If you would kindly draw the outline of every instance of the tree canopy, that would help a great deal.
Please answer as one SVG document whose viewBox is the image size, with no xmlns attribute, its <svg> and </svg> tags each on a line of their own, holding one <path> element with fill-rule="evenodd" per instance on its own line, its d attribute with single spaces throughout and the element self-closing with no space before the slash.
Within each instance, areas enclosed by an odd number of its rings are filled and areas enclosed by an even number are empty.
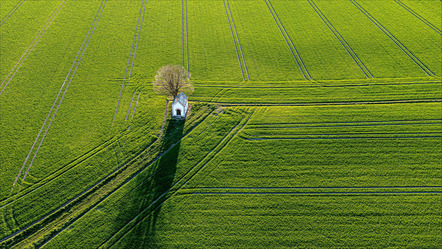
<svg viewBox="0 0 442 249">
<path fill-rule="evenodd" d="M 170 96 L 173 98 L 181 92 L 181 91 L 187 94 L 191 94 L 193 92 L 193 88 L 191 84 L 190 74 L 184 67 L 177 65 L 167 65 L 160 68 L 157 72 L 154 83 L 152 81 L 154 91 L 158 93 L 158 94 Z"/>
</svg>

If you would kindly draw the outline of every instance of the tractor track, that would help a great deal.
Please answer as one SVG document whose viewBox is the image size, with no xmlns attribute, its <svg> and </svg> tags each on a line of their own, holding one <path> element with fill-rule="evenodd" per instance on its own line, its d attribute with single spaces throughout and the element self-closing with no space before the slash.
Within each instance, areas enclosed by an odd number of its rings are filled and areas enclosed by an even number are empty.
<svg viewBox="0 0 442 249">
<path fill-rule="evenodd" d="M 101 144 L 91 149 L 67 163 L 62 167 L 49 175 L 40 181 L 37 182 L 33 185 L 37 185 L 36 187 L 18 196 L 12 200 L 9 200 L 10 198 L 3 199 L 2 201 L 4 204 L 0 206 L 0 210 L 29 195 L 48 184 L 57 179 L 67 172 L 101 152 L 105 151 L 107 149 L 118 140 L 122 136 L 118 136 L 109 139 Z"/>
<path fill-rule="evenodd" d="M 313 1 L 314 0 L 307 0 L 311 6 L 321 19 L 328 28 L 331 31 L 354 61 L 363 73 L 364 74 L 366 78 L 375 78 L 372 74 L 362 61 L 338 31 L 331 23 Z"/>
<path fill-rule="evenodd" d="M 134 106 L 134 107 L 131 118 L 133 118 L 135 114 L 136 109 L 141 93 L 141 91 L 139 91 L 136 102 Z"/>
<path fill-rule="evenodd" d="M 237 43 L 239 48 L 239 49 L 242 59 L 242 60 L 247 77 L 247 80 L 250 81 L 250 77 L 248 71 L 248 70 L 245 59 L 243 53 L 241 45 L 237 31 L 236 26 L 234 22 L 233 15 L 231 11 L 230 6 L 228 0 L 223 0 L 226 11 L 227 16 L 230 26 L 230 19 L 231 21 L 231 28 L 233 25 L 233 30 L 235 34 L 231 36 L 236 36 L 236 39 L 235 48 Z M 243 80 L 244 78 L 244 74 L 241 66 L 241 70 L 243 75 Z M 229 15 L 230 13 L 230 17 L 229 19 Z"/>
<path fill-rule="evenodd" d="M 428 122 L 410 121 L 371 121 L 349 122 L 336 122 L 314 123 L 257 123 L 247 125 L 252 129 L 258 128 L 261 129 L 293 129 L 302 128 L 300 129 L 309 128 L 319 128 L 354 127 L 367 127 L 390 126 L 403 126 L 426 125 L 442 125 L 442 120 L 420 120 L 423 121 L 437 121 L 435 122 Z"/>
<path fill-rule="evenodd" d="M 72 80 L 76 72 L 84 54 L 101 16 L 101 14 L 108 0 L 103 0 L 91 26 L 88 32 L 83 41 L 82 45 L 77 53 L 76 57 L 62 85 L 44 122 L 24 162 L 13 184 L 11 192 L 16 184 L 39 138 L 57 102 L 64 87 L 63 94 L 56 108 L 39 144 L 29 165 L 22 180 L 24 181 L 37 155 L 39 150 L 56 115 L 67 91 Z M 66 81 L 69 77 L 71 78 L 65 88 Z M 72 70 L 75 64 L 76 64 L 75 68 L 72 73 Z"/>
<path fill-rule="evenodd" d="M 313 80 L 304 63 L 302 59 L 291 38 L 287 32 L 278 15 L 272 5 L 270 1 L 271 0 L 265 0 L 265 2 L 277 26 L 287 45 L 289 47 L 290 51 L 294 58 L 297 65 L 305 80 Z M 294 50 L 295 52 L 292 51 Z"/>
<path fill-rule="evenodd" d="M 310 106 L 333 105 L 357 105 L 380 104 L 396 104 L 405 103 L 409 104 L 418 103 L 438 103 L 442 102 L 442 99 L 426 99 L 422 100 L 393 100 L 371 101 L 360 101 L 338 102 L 312 102 L 286 103 L 256 102 L 219 102 L 203 101 L 193 100 L 193 102 L 201 102 L 215 104 L 222 106 Z"/>
<path fill-rule="evenodd" d="M 398 194 L 442 194 L 442 191 L 370 191 L 360 192 L 356 191 L 334 192 L 305 192 L 292 191 L 288 192 L 203 192 L 181 193 L 178 194 L 182 195 L 377 195 Z"/>
<path fill-rule="evenodd" d="M 189 55 L 188 34 L 188 23 L 187 4 L 187 0 L 181 0 L 182 8 L 182 58 L 182 67 L 187 71 L 188 77 L 189 79 Z"/>
<path fill-rule="evenodd" d="M 399 0 L 393 0 L 406 10 L 421 21 L 436 32 L 441 35 L 442 35 L 442 31 L 435 26 L 427 20 L 417 13 L 410 8 L 405 4 L 403 3 Z"/>
<path fill-rule="evenodd" d="M 347 137 L 335 137 L 333 136 L 344 135 L 342 134 L 303 134 L 302 136 L 306 136 L 301 138 L 301 135 L 300 135 L 295 135 L 300 137 L 264 137 L 264 136 L 259 138 L 255 137 L 256 138 L 241 138 L 248 141 L 276 140 L 341 140 L 364 139 L 413 139 L 436 138 L 442 138 L 442 134 L 438 136 L 401 136 L 403 137 L 387 136 L 383 137 L 379 136 L 348 136 L 346 133 Z M 321 137 L 306 137 L 308 136 L 317 136 L 315 135 L 323 136 Z M 388 135 L 396 135 L 394 134 L 385 134 Z M 399 135 L 401 134 L 396 134 Z"/>
<path fill-rule="evenodd" d="M 233 33 L 232 25 L 230 21 L 230 17 L 225 3 L 225 0 L 223 0 L 224 5 L 228 22 L 232 37 L 235 48 L 235 49 L 237 56 L 238 62 L 240 67 L 243 80 L 244 82 L 245 80 L 243 68 L 241 63 L 241 59 L 238 51 L 237 44 L 235 38 L 234 31 Z"/>
<path fill-rule="evenodd" d="M 41 218 L 5 237 L 0 239 L 0 243 L 4 242 L 11 238 L 16 236 L 42 221 L 47 220 L 53 220 L 52 216 L 64 210 L 62 209 L 71 209 L 78 205 L 80 200 L 87 198 L 100 188 L 102 184 L 106 184 L 106 182 L 112 181 L 112 178 L 124 170 L 137 160 L 138 160 L 140 155 L 149 149 L 153 144 L 150 145 L 118 168 L 107 175 L 96 183 L 67 201 Z M 100 198 L 97 202 L 88 207 L 77 216 L 65 223 L 61 229 L 60 229 L 47 240 L 44 243 L 38 246 L 40 247 L 47 243 L 73 223 L 86 214 L 95 207 L 104 201 L 113 193 L 118 190 L 131 180 L 137 176 L 143 171 L 154 163 L 175 146 L 179 142 L 186 137 L 197 127 L 206 120 L 209 115 L 207 115 L 193 127 L 181 138 L 174 144 L 172 145 L 165 151 L 153 159 L 146 165 L 127 178 L 114 189 Z"/>
<path fill-rule="evenodd" d="M 136 28 L 134 33 L 133 40 L 128 58 L 127 66 L 126 67 L 125 72 L 120 90 L 116 108 L 113 119 L 112 120 L 112 127 L 116 118 L 120 104 L 121 100 L 121 98 L 125 83 L 127 78 L 130 79 L 133 68 L 136 52 L 138 47 L 139 37 L 140 35 L 143 22 L 144 21 L 145 9 L 147 2 L 147 0 L 143 0 L 141 4 Z M 126 114 L 126 119 L 124 120 L 127 120 L 127 116 Z M 128 72 L 129 70 L 129 76 L 128 74 L 127 76 Z M 127 87 L 128 83 L 128 81 L 126 85 Z M 135 46 L 135 51 L 134 48 L 134 44 Z M 131 61 L 132 58 L 132 63 Z"/>
<path fill-rule="evenodd" d="M 132 219 L 128 222 L 120 229 L 116 232 L 99 246 L 99 248 L 107 247 L 111 247 L 121 239 L 126 234 L 130 231 L 138 224 L 147 217 L 155 210 L 174 195 L 179 190 L 186 184 L 214 158 L 218 155 L 218 153 L 224 149 L 227 145 L 241 130 L 247 123 L 250 119 L 253 114 L 249 114 L 249 117 L 240 128 L 238 128 L 241 124 L 241 122 L 246 118 L 244 117 L 240 120 L 237 125 L 232 128 L 229 132 L 214 149 L 209 152 L 206 156 L 197 163 L 190 169 L 168 189 L 141 211 Z M 157 204 L 155 203 L 160 203 L 156 206 L 153 206 Z M 231 135 L 230 139 L 228 137 Z M 116 239 L 112 238 L 116 237 Z M 182 183 L 180 182 L 185 181 Z"/>
<path fill-rule="evenodd" d="M 128 118 L 128 116 L 129 116 L 132 105 L 136 92 L 137 91 L 134 91 L 131 99 L 130 104 L 127 111 L 125 119 L 126 122 Z"/>
<path fill-rule="evenodd" d="M 59 13 L 61 9 L 64 5 L 66 1 L 67 0 L 62 0 L 54 10 L 49 18 L 38 33 L 31 43 L 25 51 L 5 78 L 0 85 L 0 96 L 4 91 L 20 68 L 43 36 L 46 32 Z"/>
<path fill-rule="evenodd" d="M 417 57 L 409 50 L 392 34 L 378 21 L 367 11 L 360 5 L 354 0 L 350 0 L 351 3 L 362 13 L 377 27 L 392 41 L 423 71 L 427 76 L 435 76 L 435 74 Z"/>
<path fill-rule="evenodd" d="M 341 186 L 337 187 L 198 187 L 182 189 L 183 192 L 177 194 L 180 195 L 370 195 L 383 194 L 381 195 L 390 194 L 441 194 L 442 186 L 364 186 L 350 187 Z"/>
<path fill-rule="evenodd" d="M 9 19 L 12 14 L 14 14 L 17 9 L 26 1 L 24 0 L 22 0 L 18 2 L 6 15 L 0 22 L 0 27 L 3 26 L 4 23 Z"/>
</svg>

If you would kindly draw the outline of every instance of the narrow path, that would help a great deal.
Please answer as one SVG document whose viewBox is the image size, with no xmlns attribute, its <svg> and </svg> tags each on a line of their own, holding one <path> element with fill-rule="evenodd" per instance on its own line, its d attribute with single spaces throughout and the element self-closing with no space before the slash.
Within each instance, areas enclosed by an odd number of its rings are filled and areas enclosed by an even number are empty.
<svg viewBox="0 0 442 249">
<path fill-rule="evenodd" d="M 397 3 L 402 7 L 425 24 L 439 34 L 442 35 L 442 31 L 434 25 L 421 16 L 399 0 L 393 0 Z"/>
<path fill-rule="evenodd" d="M 26 1 L 24 0 L 22 0 L 18 2 L 6 15 L 0 22 L 0 27 L 9 19 L 12 14 L 14 14 L 17 9 Z"/>
<path fill-rule="evenodd" d="M 363 73 L 364 74 L 366 78 L 373 78 L 372 74 L 360 59 L 354 51 L 339 32 L 338 31 L 331 23 L 322 12 L 319 8 L 313 1 L 314 0 L 307 0 L 308 2 L 321 19 L 326 25 L 330 31 L 331 31 L 354 61 Z"/>
<path fill-rule="evenodd" d="M 367 11 L 360 5 L 354 0 L 350 0 L 351 3 L 360 11 L 377 27 L 392 41 L 423 71 L 427 76 L 435 76 L 435 74 L 421 61 L 409 50 L 392 34 L 378 21 Z"/>
<path fill-rule="evenodd" d="M 0 85 L 0 95 L 2 94 L 22 65 L 32 51 L 49 28 L 53 21 L 57 16 L 64 5 L 66 1 L 67 0 L 62 0 L 54 10 L 49 18 L 43 26 L 39 32 L 25 51 L 5 78 Z"/>
</svg>

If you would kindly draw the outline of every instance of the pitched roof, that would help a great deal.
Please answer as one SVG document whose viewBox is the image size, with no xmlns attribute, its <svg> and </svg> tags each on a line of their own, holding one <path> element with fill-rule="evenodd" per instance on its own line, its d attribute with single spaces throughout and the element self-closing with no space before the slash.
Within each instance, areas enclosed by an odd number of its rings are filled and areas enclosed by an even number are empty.
<svg viewBox="0 0 442 249">
<path fill-rule="evenodd" d="M 176 104 L 177 102 L 183 105 L 184 106 L 185 106 L 188 100 L 188 97 L 182 92 L 178 94 L 174 99 L 172 105 Z"/>
</svg>

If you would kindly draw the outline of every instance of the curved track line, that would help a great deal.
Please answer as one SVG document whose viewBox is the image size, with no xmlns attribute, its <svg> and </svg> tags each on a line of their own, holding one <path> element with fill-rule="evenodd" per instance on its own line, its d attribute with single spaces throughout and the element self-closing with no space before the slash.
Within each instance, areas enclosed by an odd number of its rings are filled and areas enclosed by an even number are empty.
<svg viewBox="0 0 442 249">
<path fill-rule="evenodd" d="M 231 19 L 233 28 L 236 35 L 237 44 L 238 44 L 240 52 L 242 57 L 243 63 L 246 73 L 248 81 L 250 81 L 250 79 L 247 66 L 245 60 L 242 49 L 239 38 L 236 28 L 236 26 L 234 22 L 233 15 L 230 8 L 228 0 L 225 0 L 228 11 L 230 14 Z"/>
<path fill-rule="evenodd" d="M 9 19 L 12 14 L 14 14 L 17 9 L 22 5 L 25 0 L 21 0 L 23 1 L 18 2 L 7 14 L 0 22 L 0 27 Z"/>
<path fill-rule="evenodd" d="M 360 11 L 377 27 L 406 54 L 414 63 L 420 67 L 422 71 L 423 71 L 429 76 L 435 76 L 435 74 L 421 61 L 409 50 L 392 34 L 378 21 L 370 14 L 360 5 L 354 0 L 350 0 L 351 3 Z"/>
<path fill-rule="evenodd" d="M 245 118 L 241 119 L 237 125 L 229 131 L 229 133 L 223 138 L 219 144 L 202 159 L 190 169 L 178 180 L 167 190 L 163 193 L 146 207 L 137 215 L 132 219 L 105 241 L 98 247 L 111 247 L 117 242 L 128 232 L 140 222 L 145 218 L 149 216 L 153 211 L 148 212 L 158 201 L 159 205 L 160 205 L 170 198 L 189 181 L 215 157 L 239 132 L 247 123 L 252 115 L 251 113 L 249 117 L 246 121 L 242 126 L 242 127 L 235 131 L 244 119 Z M 116 235 L 120 235 L 112 242 L 110 242 Z M 180 182 L 184 179 L 185 181 L 180 186 Z M 185 179 L 190 173 L 190 176 L 187 180 Z M 228 137 L 232 134 L 233 134 L 229 139 Z M 143 212 L 147 212 L 147 214 L 143 214 Z M 207 161 L 203 163 L 206 158 Z M 196 171 L 192 173 L 195 168 Z M 168 196 L 169 193 L 173 193 L 172 194 Z M 123 231 L 121 235 L 118 234 Z M 126 230 L 125 227 L 129 227 Z M 199 166 L 202 162 L 203 164 Z M 177 185 L 178 187 L 174 189 Z M 157 208 L 156 206 L 154 210 Z"/>
<path fill-rule="evenodd" d="M 58 230 L 55 234 L 52 234 L 50 238 L 46 241 L 45 241 L 43 245 L 47 243 L 51 240 L 57 235 L 63 231 L 69 226 L 85 215 L 91 210 L 107 199 L 111 195 L 127 184 L 130 181 L 139 175 L 139 174 L 152 165 L 164 155 L 170 151 L 177 144 L 182 140 L 188 136 L 194 129 L 204 122 L 206 118 L 211 115 L 206 115 L 203 119 L 192 128 L 183 136 L 175 143 L 173 144 L 166 150 L 153 159 L 145 166 L 138 170 L 133 174 L 127 178 L 120 184 L 102 197 L 94 204 L 89 207 L 82 213 L 71 220 L 66 224 L 64 224 L 62 229 Z M 52 214 L 65 207 L 69 204 L 88 192 L 90 190 L 92 190 L 99 184 L 115 173 L 121 170 L 124 170 L 124 167 L 128 166 L 132 163 L 139 159 L 138 157 L 150 147 L 149 147 L 139 153 L 133 158 L 113 172 L 109 174 L 104 178 L 97 183 L 90 187 L 86 190 L 79 194 L 69 201 L 39 220 L 21 230 L 22 231 L 28 228 L 38 222 L 49 217 Z M 160 170 L 158 170 L 146 178 L 150 178 Z M 0 242 L 4 240 L 3 238 Z M 143 180 L 146 181 L 147 179 Z"/>
<path fill-rule="evenodd" d="M 134 106 L 134 107 L 131 118 L 133 118 L 135 114 L 136 109 L 141 93 L 141 91 L 139 91 L 136 102 Z"/>
<path fill-rule="evenodd" d="M 291 53 L 294 58 L 297 65 L 303 76 L 303 78 L 307 80 L 307 76 L 309 80 L 312 80 L 311 76 L 308 71 L 298 52 L 291 39 L 284 27 L 277 14 L 270 1 L 271 0 L 265 0 L 265 2 L 278 28 L 286 43 L 289 48 Z M 293 51 L 294 49 L 295 53 Z"/>
<path fill-rule="evenodd" d="M 57 16 L 66 1 L 67 0 L 62 0 L 51 15 L 37 35 L 28 47 L 14 66 L 0 85 L 0 89 L 3 85 L 2 91 L 1 89 L 0 94 L 1 95 L 15 75 L 29 55 L 46 32 L 52 23 L 53 21 Z"/>
<path fill-rule="evenodd" d="M 442 31 L 439 29 L 434 25 L 421 16 L 399 0 L 393 0 L 397 3 L 402 7 L 421 21 L 429 27 L 435 31 L 439 34 L 442 35 Z"/>
<path fill-rule="evenodd" d="M 120 171 L 124 170 L 138 159 L 141 154 L 149 149 L 152 145 L 152 144 L 142 151 L 137 154 L 117 169 L 107 175 L 96 183 L 67 201 L 63 204 L 50 212 L 41 218 L 35 221 L 23 228 L 4 238 L 0 239 L 0 243 L 7 240 L 12 237 L 13 237 L 38 223 L 46 219 L 50 219 L 52 215 L 56 213 L 75 202 L 84 195 L 88 195 L 92 194 L 94 189 L 102 183 L 110 179 L 112 175 L 116 174 Z M 118 190 L 122 187 L 128 182 L 137 176 L 143 171 L 154 163 L 175 146 L 179 142 L 183 139 L 187 137 L 193 130 L 206 120 L 206 118 L 211 115 L 207 115 L 193 127 L 181 138 L 174 144 L 170 146 L 167 150 L 160 154 L 144 167 L 138 170 L 132 175 L 126 179 L 114 189 L 107 194 L 81 214 L 69 222 L 69 224 L 63 226 L 63 229 L 60 230 L 49 239 L 50 240 L 64 230 L 71 224 L 89 212 L 89 211 L 102 202 L 109 196 L 113 193 Z M 50 241 L 46 241 L 45 244 L 48 242 Z"/>
<path fill-rule="evenodd" d="M 55 117 L 64 98 L 70 85 L 75 74 L 86 50 L 92 36 L 99 21 L 99 20 L 107 2 L 107 0 L 105 0 L 103 7 L 102 7 L 98 17 L 96 20 L 95 25 L 93 25 L 93 29 L 89 36 L 86 44 L 85 45 L 80 57 L 79 56 L 78 62 L 73 72 L 60 100 L 54 113 L 53 114 L 51 119 L 40 142 L 28 167 L 23 178 L 23 181 L 25 181 L 27 175 L 34 161 L 43 142 L 52 123 Z"/>
<path fill-rule="evenodd" d="M 237 44 L 235 38 L 235 36 L 233 32 L 232 25 L 230 21 L 230 17 L 228 12 L 227 7 L 225 3 L 225 0 L 223 0 L 224 7 L 226 12 L 228 22 L 232 37 L 236 52 L 238 61 L 240 67 L 243 80 L 244 82 L 245 80 L 243 68 L 241 62 L 240 56 L 238 51 Z"/>
<path fill-rule="evenodd" d="M 112 127 L 116 118 L 119 107 L 124 86 L 125 85 L 128 72 L 130 65 L 129 77 L 127 78 L 130 78 L 134 63 L 136 52 L 138 46 L 138 42 L 143 22 L 144 18 L 145 11 L 145 7 L 147 2 L 147 0 L 143 0 L 140 7 L 139 16 L 137 21 L 137 25 L 134 33 L 133 40 L 128 58 L 127 66 L 126 67 L 124 76 L 120 90 L 120 91 L 116 108 L 113 119 L 112 120 Z M 136 44 L 135 48 L 135 52 L 134 49 L 134 44 Z M 132 57 L 132 54 L 133 50 L 134 52 Z M 132 64 L 131 61 L 131 57 L 132 59 Z M 138 37 L 137 35 L 138 32 Z M 128 81 L 127 84 L 128 86 Z M 127 121 L 127 116 L 126 119 Z"/>
<path fill-rule="evenodd" d="M 85 45 L 87 39 L 93 26 L 93 23 L 83 41 L 82 45 L 81 46 L 67 75 L 53 103 L 44 121 L 30 150 L 13 184 L 12 189 L 13 189 L 19 178 L 31 154 L 47 122 L 58 100 L 67 80 L 69 77 L 73 68 L 77 61 L 78 57 L 79 57 L 84 45 Z M 95 15 L 94 21 L 94 23 L 97 17 L 98 13 L 97 11 L 96 17 Z M 101 9 L 101 4 L 100 7 Z"/>
<path fill-rule="evenodd" d="M 125 119 L 126 122 L 127 120 L 129 115 L 132 105 L 135 95 L 136 91 L 134 91 L 131 99 L 130 104 L 127 111 Z"/>
<path fill-rule="evenodd" d="M 338 40 L 360 69 L 366 77 L 367 78 L 373 78 L 372 74 L 360 59 L 354 51 L 342 36 L 326 17 L 313 1 L 314 0 L 307 0 L 308 2 L 321 19 Z"/>
</svg>

